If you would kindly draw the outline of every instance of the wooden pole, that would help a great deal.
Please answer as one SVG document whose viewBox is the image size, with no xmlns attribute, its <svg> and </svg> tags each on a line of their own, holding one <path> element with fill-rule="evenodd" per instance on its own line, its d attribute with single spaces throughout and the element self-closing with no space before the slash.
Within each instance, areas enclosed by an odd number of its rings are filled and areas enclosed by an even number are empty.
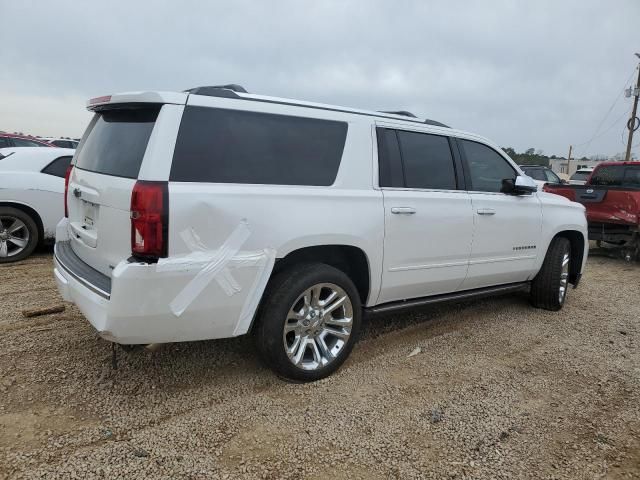
<svg viewBox="0 0 640 480">
<path fill-rule="evenodd" d="M 634 91 L 634 102 L 631 116 L 629 120 L 627 125 L 629 129 L 627 149 L 626 150 L 625 161 L 630 161 L 630 157 L 632 144 L 637 111 L 638 101 L 638 94 Z M 640 66 L 639 64 L 638 73 L 637 86 L 637 90 L 640 90 Z"/>
</svg>

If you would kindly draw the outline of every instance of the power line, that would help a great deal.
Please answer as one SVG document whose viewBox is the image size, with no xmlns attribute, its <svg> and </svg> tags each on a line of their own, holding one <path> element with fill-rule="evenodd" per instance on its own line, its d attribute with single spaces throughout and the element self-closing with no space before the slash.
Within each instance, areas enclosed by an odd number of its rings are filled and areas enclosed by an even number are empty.
<svg viewBox="0 0 640 480">
<path fill-rule="evenodd" d="M 591 142 L 592 141 L 603 136 L 603 135 L 607 133 L 614 127 L 618 124 L 618 122 L 627 116 L 631 110 L 630 106 L 626 111 L 621 114 L 623 115 L 621 115 L 604 130 L 597 135 L 593 137 L 592 136 Z M 582 150 L 586 151 L 586 148 Z"/>
<path fill-rule="evenodd" d="M 594 134 L 588 141 L 575 145 L 575 147 L 579 147 L 583 145 L 588 145 L 583 149 L 586 150 L 589 148 L 591 142 L 598 136 L 600 129 L 617 103 L 620 98 L 624 92 L 625 88 L 631 79 L 633 77 L 637 67 L 634 68 L 621 89 L 605 115 L 602 119 L 596 130 Z"/>
</svg>

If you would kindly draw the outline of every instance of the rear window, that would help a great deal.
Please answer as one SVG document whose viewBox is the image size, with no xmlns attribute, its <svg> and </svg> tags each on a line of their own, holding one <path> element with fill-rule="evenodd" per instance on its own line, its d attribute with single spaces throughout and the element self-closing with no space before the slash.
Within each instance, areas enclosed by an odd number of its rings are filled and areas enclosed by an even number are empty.
<svg viewBox="0 0 640 480">
<path fill-rule="evenodd" d="M 592 173 L 590 172 L 576 172 L 572 177 L 571 175 L 571 180 L 586 181 L 589 176 Z"/>
<path fill-rule="evenodd" d="M 610 186 L 640 188 L 640 166 L 614 165 L 603 166 L 595 170 L 590 182 L 591 185 Z"/>
<path fill-rule="evenodd" d="M 145 151 L 159 111 L 159 105 L 148 108 L 137 108 L 110 110 L 97 113 L 92 120 L 83 139 L 78 147 L 76 154 L 75 166 L 87 171 L 128 178 L 137 178 Z"/>
<path fill-rule="evenodd" d="M 193 182 L 327 186 L 332 185 L 336 178 L 346 138 L 347 124 L 343 122 L 252 112 L 201 107 L 187 107 L 182 118 L 174 154 L 170 177 L 171 181 Z"/>
</svg>

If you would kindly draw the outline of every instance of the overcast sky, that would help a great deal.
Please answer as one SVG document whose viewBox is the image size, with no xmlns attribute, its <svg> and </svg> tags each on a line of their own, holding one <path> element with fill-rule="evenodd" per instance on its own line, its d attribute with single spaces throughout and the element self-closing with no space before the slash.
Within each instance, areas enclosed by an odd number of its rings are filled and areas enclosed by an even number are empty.
<svg viewBox="0 0 640 480">
<path fill-rule="evenodd" d="M 622 95 L 623 87 L 631 85 L 637 60 L 633 54 L 640 51 L 640 0 L 470 1 L 237 1 L 211 2 L 165 1 L 30 1 L 0 0 L 0 130 L 46 135 L 80 136 L 90 117 L 84 107 L 88 98 L 120 91 L 151 90 L 180 90 L 201 85 L 241 83 L 249 92 L 372 109 L 402 109 L 489 137 L 500 144 L 521 151 L 532 146 L 549 154 L 566 155 L 569 144 L 575 144 L 578 156 L 624 152 L 626 141 L 625 123 L 632 101 Z M 640 154 L 640 135 L 633 150 Z"/>
</svg>

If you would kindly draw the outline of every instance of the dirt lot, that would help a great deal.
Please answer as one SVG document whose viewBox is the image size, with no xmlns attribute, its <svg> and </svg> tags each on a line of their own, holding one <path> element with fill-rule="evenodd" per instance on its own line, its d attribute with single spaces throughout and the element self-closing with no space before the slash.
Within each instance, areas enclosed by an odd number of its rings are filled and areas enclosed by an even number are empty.
<svg viewBox="0 0 640 480">
<path fill-rule="evenodd" d="M 60 303 L 52 278 L 50 254 L 44 253 L 20 264 L 0 268 L 0 477 L 253 478 L 382 478 L 640 478 L 640 267 L 612 259 L 592 258 L 581 288 L 571 292 L 565 309 L 559 313 L 532 310 L 523 295 L 425 310 L 414 314 L 368 320 L 360 343 L 338 375 L 312 385 L 285 384 L 260 365 L 248 338 L 169 345 L 153 352 L 121 353 L 118 371 L 111 370 L 109 344 L 99 338 L 77 310 L 70 306 L 61 314 L 25 319 L 21 309 Z M 418 346 L 422 353 L 407 357 Z"/>
</svg>

